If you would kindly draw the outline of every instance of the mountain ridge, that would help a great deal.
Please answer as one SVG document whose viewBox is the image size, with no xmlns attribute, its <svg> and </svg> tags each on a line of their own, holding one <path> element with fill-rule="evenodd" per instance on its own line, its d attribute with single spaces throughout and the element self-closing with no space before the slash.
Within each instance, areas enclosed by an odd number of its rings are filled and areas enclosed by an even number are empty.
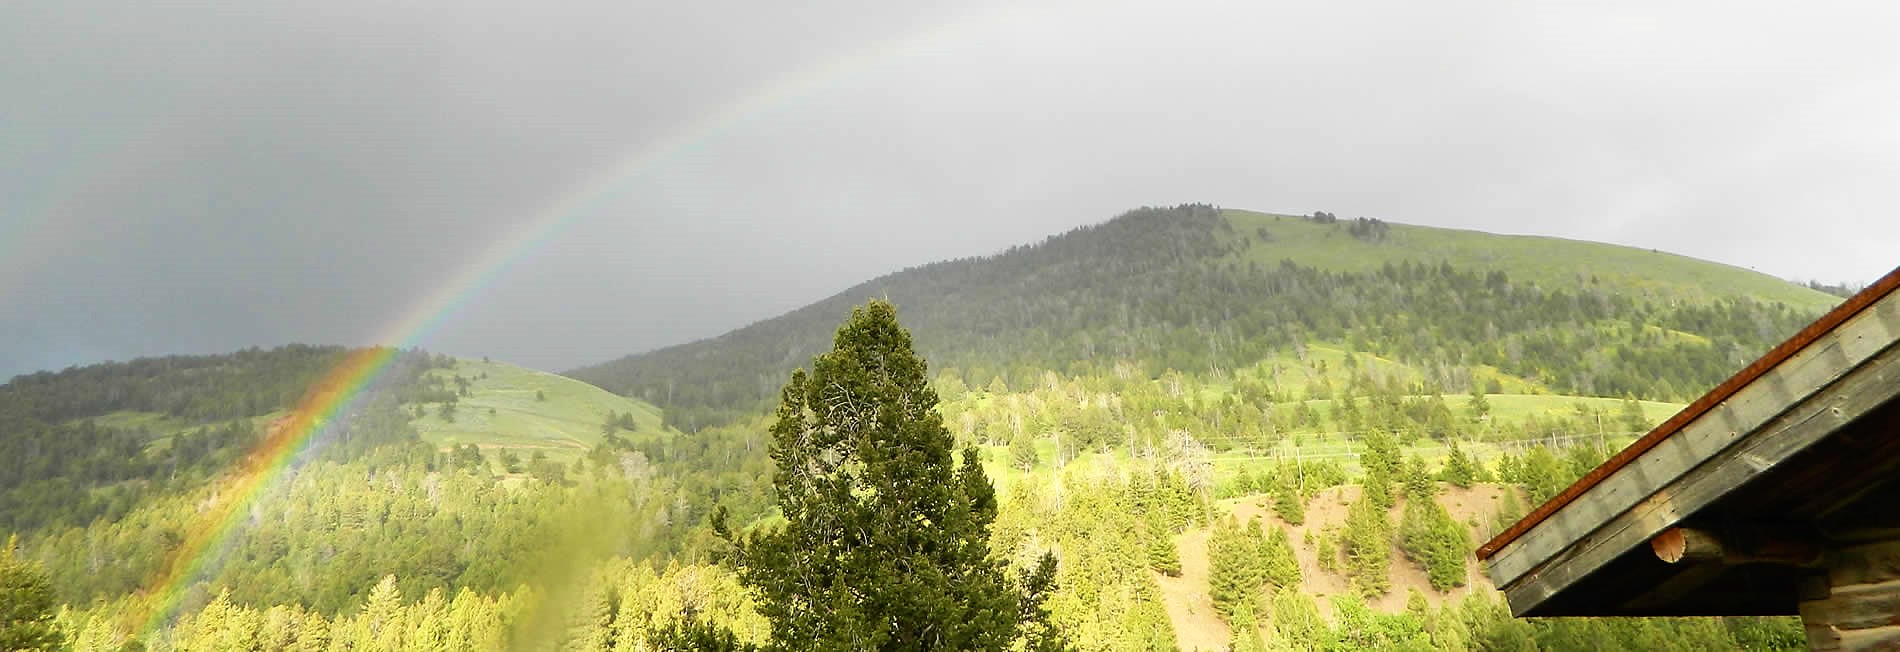
<svg viewBox="0 0 1900 652">
<path fill-rule="evenodd" d="M 887 297 L 898 303 L 933 369 L 958 372 L 968 384 L 1024 382 L 1037 368 L 1073 372 L 1105 360 L 1137 360 L 1151 376 L 1167 368 L 1196 373 L 1239 366 L 1306 341 L 1326 341 L 1413 358 L 1517 365 L 1511 372 L 1531 379 L 1549 373 L 1553 386 L 1568 393 L 1678 400 L 1830 306 L 1836 297 L 1738 267 L 1616 245 L 1534 236 L 1510 236 L 1333 217 L 1324 213 L 1301 217 L 1187 205 L 1171 208 L 1146 208 L 987 256 L 935 262 L 880 276 L 806 306 L 716 336 L 569 370 L 563 374 L 663 406 L 674 424 L 691 430 L 760 413 L 784 375 L 828 343 L 829 323 L 865 297 Z M 1678 349 L 1695 370 L 1652 383 L 1638 377 L 1636 360 L 1653 346 Z M 1554 368 L 1590 349 L 1610 352 L 1585 373 Z M 1521 365 L 1525 349 L 1540 358 Z"/>
</svg>

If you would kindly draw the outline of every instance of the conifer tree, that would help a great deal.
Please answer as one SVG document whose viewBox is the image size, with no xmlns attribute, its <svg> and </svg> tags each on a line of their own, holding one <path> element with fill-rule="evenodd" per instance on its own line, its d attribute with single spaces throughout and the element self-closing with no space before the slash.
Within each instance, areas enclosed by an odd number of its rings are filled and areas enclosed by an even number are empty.
<svg viewBox="0 0 1900 652">
<path fill-rule="evenodd" d="M 1158 511 L 1150 510 L 1143 519 L 1146 551 L 1150 567 L 1156 571 L 1171 577 L 1179 577 L 1182 571 L 1177 548 L 1170 529 L 1167 525 L 1165 515 Z"/>
<path fill-rule="evenodd" d="M 1039 456 L 1031 437 L 1026 434 L 1018 434 L 1013 439 L 1009 449 L 1010 454 L 1011 466 L 1024 471 L 1032 471 L 1039 462 Z"/>
<path fill-rule="evenodd" d="M 357 617 L 361 629 L 357 633 L 363 642 L 372 646 L 380 645 L 384 649 L 398 649 L 402 634 L 403 599 L 395 575 L 385 575 L 371 590 L 361 611 Z"/>
<path fill-rule="evenodd" d="M 0 552 L 0 650 L 59 650 L 64 644 L 64 638 L 54 623 L 55 598 L 50 584 L 45 575 L 36 565 L 15 557 L 16 540 L 10 537 Z"/>
<path fill-rule="evenodd" d="M 1268 648 L 1260 634 L 1258 619 L 1252 607 L 1243 607 L 1233 616 L 1232 631 L 1232 641 L 1229 645 L 1229 649 L 1233 652 L 1267 652 Z"/>
<path fill-rule="evenodd" d="M 1459 446 L 1456 441 L 1451 441 L 1449 445 L 1444 467 L 1437 478 L 1459 487 L 1468 488 L 1478 479 L 1478 469 L 1475 463 Z"/>
<path fill-rule="evenodd" d="M 1274 507 L 1275 513 L 1288 523 L 1297 526 L 1305 523 L 1305 501 L 1296 486 L 1288 484 L 1276 490 Z"/>
<path fill-rule="evenodd" d="M 1209 572 L 1209 596 L 1215 608 L 1233 624 L 1241 613 L 1251 607 L 1262 579 L 1262 570 L 1256 548 L 1232 516 L 1220 519 L 1210 534 L 1208 542 Z"/>
<path fill-rule="evenodd" d="M 1256 528 L 1254 532 L 1258 533 L 1259 553 L 1263 563 L 1265 579 L 1277 587 L 1298 589 L 1301 579 L 1299 564 L 1286 529 L 1278 526 L 1269 526 L 1271 533 L 1267 534 Z"/>
<path fill-rule="evenodd" d="M 614 627 L 619 608 L 614 591 L 609 587 L 597 585 L 591 587 L 583 603 L 584 609 L 572 625 L 568 638 L 570 642 L 568 649 L 605 652 L 612 649 Z"/>
<path fill-rule="evenodd" d="M 1424 461 L 1420 456 L 1413 454 L 1407 458 L 1401 472 L 1401 479 L 1404 485 L 1405 495 L 1408 501 L 1429 501 L 1437 494 L 1437 487 L 1434 479 L 1428 471 Z"/>
<path fill-rule="evenodd" d="M 1646 431 L 1650 428 L 1650 424 L 1644 413 L 1640 403 L 1633 397 L 1627 397 L 1622 401 L 1619 418 L 1624 427 L 1631 432 L 1641 432 Z"/>
<path fill-rule="evenodd" d="M 773 484 L 784 524 L 738 537 L 728 529 L 723 512 L 714 514 L 715 530 L 733 545 L 732 558 L 743 582 L 756 591 L 758 612 L 770 622 L 775 645 L 792 649 L 905 650 L 1002 650 L 1024 640 L 1033 649 L 1054 645 L 1042 603 L 1054 584 L 1055 558 L 1046 554 L 1035 570 L 1011 579 L 1003 562 L 990 557 L 988 538 L 998 509 L 994 492 L 973 450 L 965 450 L 959 465 L 952 455 L 953 439 L 936 410 L 938 396 L 926 383 L 926 363 L 916 355 L 891 303 L 875 301 L 855 310 L 835 336 L 832 350 L 815 358 L 810 372 L 796 370 L 782 392 L 769 453 L 776 465 Z"/>
<path fill-rule="evenodd" d="M 327 649 L 330 641 L 330 625 L 321 615 L 313 613 L 306 613 L 299 619 L 295 636 L 296 645 L 291 648 L 297 652 L 312 652 Z"/>
<path fill-rule="evenodd" d="M 1390 586 L 1388 570 L 1390 558 L 1390 525 L 1382 508 L 1368 496 L 1363 496 L 1349 507 L 1341 544 L 1348 561 L 1348 569 L 1355 585 L 1368 595 L 1383 595 Z"/>
<path fill-rule="evenodd" d="M 1313 598 L 1296 588 L 1289 588 L 1276 591 L 1272 599 L 1272 613 L 1276 631 L 1298 649 L 1319 649 L 1327 642 L 1328 627 Z"/>
<path fill-rule="evenodd" d="M 1364 448 L 1361 460 L 1365 473 L 1362 496 L 1371 500 L 1381 511 L 1395 504 L 1390 485 L 1401 469 L 1402 461 L 1397 440 L 1382 429 L 1374 428 L 1363 439 Z"/>
<path fill-rule="evenodd" d="M 1484 389 L 1474 382 L 1466 403 L 1467 415 L 1474 421 L 1480 421 L 1488 417 L 1491 411 L 1491 407 Z"/>
<path fill-rule="evenodd" d="M 1418 500 L 1409 499 L 1402 515 L 1399 532 L 1400 544 L 1408 556 L 1426 571 L 1433 588 L 1442 591 L 1465 584 L 1466 560 L 1471 545 L 1465 527 L 1452 518 L 1447 510 L 1429 496 Z"/>
</svg>

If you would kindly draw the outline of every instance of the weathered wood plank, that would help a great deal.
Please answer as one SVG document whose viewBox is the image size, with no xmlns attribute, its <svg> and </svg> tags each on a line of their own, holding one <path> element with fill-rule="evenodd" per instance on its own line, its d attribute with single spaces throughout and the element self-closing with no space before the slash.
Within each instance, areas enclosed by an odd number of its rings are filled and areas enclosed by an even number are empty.
<svg viewBox="0 0 1900 652">
<path fill-rule="evenodd" d="M 1804 625 L 1805 634 L 1811 651 L 1818 652 L 1830 652 L 1842 649 L 1842 631 L 1826 625 Z"/>
<path fill-rule="evenodd" d="M 1763 426 L 1793 405 L 1832 384 L 1900 338 L 1900 296 L 1889 296 L 1864 310 L 1797 353 L 1602 482 L 1494 555 L 1488 568 L 1495 583 L 1505 587 L 1575 544 L 1613 517 L 1633 509 L 1656 492 Z M 1671 510 L 1673 501 L 1652 504 L 1648 513 L 1657 531 L 1678 521 L 1687 514 Z M 1781 459 L 1753 456 L 1742 461 L 1765 469 Z"/>
<path fill-rule="evenodd" d="M 1900 627 L 1882 627 L 1842 632 L 1837 645 L 1834 649 L 1852 651 L 1891 650 L 1900 650 Z"/>
<path fill-rule="evenodd" d="M 1772 469 L 1776 464 L 1827 436 L 1853 420 L 1900 395 L 1900 347 L 1889 347 L 1821 392 L 1814 394 L 1763 427 L 1754 430 L 1741 444 L 1724 451 L 1643 499 L 1630 509 L 1606 520 L 1587 537 L 1579 537 L 1537 567 L 1519 574 L 1503 589 L 1514 613 L 1524 613 L 1571 584 L 1750 479 Z"/>
<path fill-rule="evenodd" d="M 1844 587 L 1860 586 L 1900 581 L 1900 541 L 1889 541 L 1842 548 L 1834 551 L 1828 564 L 1830 586 L 1837 592 Z"/>
<path fill-rule="evenodd" d="M 1800 602 L 1799 611 L 1812 649 L 1843 650 L 1899 649 L 1900 643 L 1900 539 L 1836 548 L 1828 557 L 1828 589 Z"/>
<path fill-rule="evenodd" d="M 1830 597 L 1823 600 L 1800 603 L 1800 613 L 1805 624 L 1826 625 L 1842 630 L 1853 630 L 1900 625 L 1900 581 L 1834 588 Z"/>
</svg>

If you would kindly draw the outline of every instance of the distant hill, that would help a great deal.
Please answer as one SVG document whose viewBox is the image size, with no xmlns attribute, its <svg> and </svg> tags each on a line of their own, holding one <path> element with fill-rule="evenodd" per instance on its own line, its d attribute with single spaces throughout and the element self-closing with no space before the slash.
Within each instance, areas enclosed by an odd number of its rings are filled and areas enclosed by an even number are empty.
<svg viewBox="0 0 1900 652">
<path fill-rule="evenodd" d="M 292 345 L 212 355 L 165 356 L 21 375 L 0 386 L 0 457 L 21 462 L 0 466 L 0 532 L 121 516 L 147 496 L 197 488 L 220 474 L 255 445 L 269 424 L 281 419 L 315 382 L 351 353 L 345 347 Z M 385 458 L 428 457 L 457 445 L 473 444 L 493 458 L 506 449 L 525 461 L 539 451 L 555 462 L 568 465 L 600 444 L 610 416 L 623 422 L 616 434 L 642 442 L 667 439 L 658 408 L 562 376 L 501 363 L 409 351 L 402 353 L 346 418 L 306 454 L 332 460 L 353 459 L 386 445 Z M 453 422 L 444 418 L 443 404 L 454 401 Z"/>
<path fill-rule="evenodd" d="M 690 430 L 744 419 L 766 409 L 790 368 L 808 363 L 849 308 L 873 296 L 892 299 L 934 368 L 969 386 L 1029 384 L 1044 370 L 1087 375 L 1127 361 L 1152 378 L 1165 370 L 1220 374 L 1311 343 L 1327 343 L 1432 370 L 1428 386 L 1463 393 L 1479 368 L 1490 368 L 1560 394 L 1684 401 L 1837 302 L 1827 294 L 1748 270 L 1669 254 L 1595 243 L 1399 225 L 1375 220 L 1288 216 L 1191 206 L 1143 209 L 992 256 L 932 263 L 880 277 L 798 310 L 708 339 L 569 371 L 569 376 L 662 406 L 671 423 Z"/>
<path fill-rule="evenodd" d="M 350 353 L 343 347 L 290 345 L 271 349 L 250 349 L 226 354 L 154 357 L 21 375 L 0 386 L 0 458 L 16 462 L 0 465 L 0 531 L 21 530 L 57 523 L 73 524 L 124 514 L 146 495 L 196 486 L 217 475 L 254 446 L 267 423 L 283 416 L 321 377 Z M 438 359 L 422 352 L 403 352 L 376 381 L 375 400 L 358 403 L 311 454 L 336 459 L 355 457 L 381 445 L 414 442 L 414 433 L 404 426 L 396 408 L 398 398 Z"/>
</svg>

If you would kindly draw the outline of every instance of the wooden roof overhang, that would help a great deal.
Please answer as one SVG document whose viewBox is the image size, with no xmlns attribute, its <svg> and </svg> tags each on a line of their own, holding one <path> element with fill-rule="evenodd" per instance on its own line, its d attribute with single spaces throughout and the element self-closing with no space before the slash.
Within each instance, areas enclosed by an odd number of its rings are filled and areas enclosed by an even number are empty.
<svg viewBox="0 0 1900 652">
<path fill-rule="evenodd" d="M 1816 571 L 1770 553 L 1751 558 L 1747 551 L 1794 548 L 1900 535 L 1900 456 L 1900 300 L 1900 269 L 1895 269 L 1705 395 L 1479 548 L 1478 555 L 1517 616 L 1793 615 L 1802 586 Z M 1729 553 L 1727 563 L 1676 564 L 1663 561 L 1650 544 L 1661 532 L 1684 527 L 1720 533 L 1745 554 Z"/>
</svg>

